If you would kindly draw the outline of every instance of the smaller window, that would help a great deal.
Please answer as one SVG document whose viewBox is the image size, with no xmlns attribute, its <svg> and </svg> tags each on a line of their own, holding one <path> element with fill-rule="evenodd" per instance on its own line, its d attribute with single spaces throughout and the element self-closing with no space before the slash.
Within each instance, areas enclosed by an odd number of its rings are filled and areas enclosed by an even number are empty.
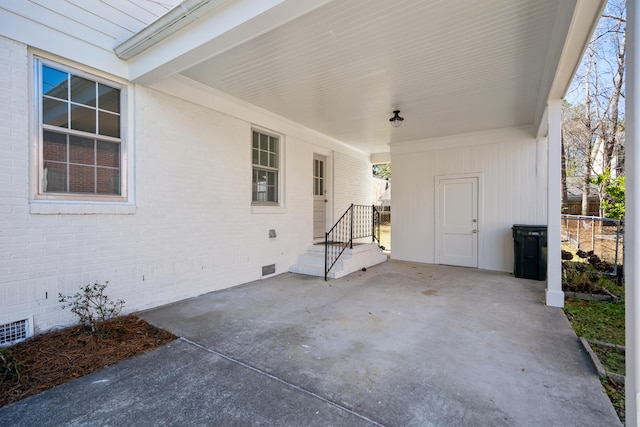
<svg viewBox="0 0 640 427">
<path fill-rule="evenodd" d="M 279 183 L 280 141 L 279 137 L 271 135 L 254 130 L 252 133 L 252 202 L 255 204 L 277 204 L 279 201 Z"/>
</svg>

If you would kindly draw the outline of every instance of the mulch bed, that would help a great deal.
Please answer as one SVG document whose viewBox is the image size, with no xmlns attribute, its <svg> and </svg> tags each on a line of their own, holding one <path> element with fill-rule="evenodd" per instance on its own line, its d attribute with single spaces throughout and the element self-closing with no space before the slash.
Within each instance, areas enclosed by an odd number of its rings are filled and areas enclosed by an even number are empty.
<svg viewBox="0 0 640 427">
<path fill-rule="evenodd" d="M 20 366 L 18 378 L 0 379 L 0 407 L 4 406 L 129 358 L 149 351 L 174 340 L 176 336 L 169 332 L 150 325 L 134 314 L 115 318 L 105 322 L 101 332 L 92 334 L 87 327 L 80 325 L 57 331 L 41 334 L 8 348 Z"/>
</svg>

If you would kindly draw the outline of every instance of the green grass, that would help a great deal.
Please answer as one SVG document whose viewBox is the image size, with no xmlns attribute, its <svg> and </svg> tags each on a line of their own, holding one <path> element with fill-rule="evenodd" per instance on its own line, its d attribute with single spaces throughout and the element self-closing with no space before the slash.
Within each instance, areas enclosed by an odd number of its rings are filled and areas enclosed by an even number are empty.
<svg viewBox="0 0 640 427">
<path fill-rule="evenodd" d="M 380 245 L 385 246 L 386 250 L 390 250 L 391 248 L 391 226 L 389 225 L 380 225 Z"/>
<path fill-rule="evenodd" d="M 619 286 L 611 279 L 604 277 L 599 280 L 598 284 L 607 289 L 620 299 L 616 302 L 584 301 L 570 299 L 566 301 L 564 310 L 577 335 L 587 339 L 621 345 L 625 345 L 625 315 L 624 286 Z M 592 348 L 606 371 L 617 373 L 621 375 L 625 375 L 625 361 L 624 352 L 599 346 L 593 344 Z M 608 378 L 600 378 L 603 386 L 622 422 L 625 418 L 625 401 L 624 386 Z"/>
<path fill-rule="evenodd" d="M 578 336 L 582 336 L 589 340 L 596 340 L 620 345 L 624 345 L 625 341 L 625 314 L 624 299 L 615 303 L 609 302 L 590 301 L 568 300 L 565 305 L 565 312 L 575 331 Z"/>
<path fill-rule="evenodd" d="M 624 376 L 625 374 L 625 355 L 623 350 L 619 349 L 603 347 L 592 343 L 591 346 L 605 370 Z"/>
<path fill-rule="evenodd" d="M 606 392 L 611 402 L 619 417 L 621 422 L 624 424 L 625 420 L 625 391 L 624 384 L 620 384 L 608 378 L 602 378 L 601 381 Z"/>
</svg>

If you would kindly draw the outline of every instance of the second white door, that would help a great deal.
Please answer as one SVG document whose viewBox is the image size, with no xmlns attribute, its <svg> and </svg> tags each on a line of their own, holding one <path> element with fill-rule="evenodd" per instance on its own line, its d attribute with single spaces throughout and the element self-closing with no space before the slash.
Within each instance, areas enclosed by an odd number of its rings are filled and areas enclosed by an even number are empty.
<svg viewBox="0 0 640 427">
<path fill-rule="evenodd" d="M 436 245 L 436 262 L 442 264 L 471 267 L 478 267 L 478 177 L 466 177 L 462 178 L 438 178 L 437 183 L 437 202 Z"/>
</svg>

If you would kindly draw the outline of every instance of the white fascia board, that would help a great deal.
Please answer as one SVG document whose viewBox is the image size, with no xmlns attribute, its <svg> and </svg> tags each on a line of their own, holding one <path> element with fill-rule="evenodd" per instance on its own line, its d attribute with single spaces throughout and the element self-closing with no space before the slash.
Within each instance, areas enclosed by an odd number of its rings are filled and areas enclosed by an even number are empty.
<svg viewBox="0 0 640 427">
<path fill-rule="evenodd" d="M 130 80 L 147 85 L 171 76 L 254 38 L 327 4 L 334 0 L 238 0 L 219 5 L 211 12 L 172 34 L 166 30 L 157 36 L 163 38 L 129 60 Z"/>
<path fill-rule="evenodd" d="M 539 128 L 538 136 L 546 136 L 547 120 L 547 105 L 549 101 L 563 99 L 581 62 L 582 58 L 608 0 L 575 0 L 575 3 L 569 2 L 563 3 L 557 16 L 548 56 L 545 65 L 546 69 L 541 83 L 535 122 Z"/>
<path fill-rule="evenodd" d="M 581 62 L 583 56 L 599 21 L 603 11 L 607 3 L 607 0 L 578 0 L 575 9 L 559 63 L 557 67 L 552 86 L 547 99 L 552 100 L 563 99 Z"/>
<path fill-rule="evenodd" d="M 128 60 L 173 34 L 184 27 L 195 21 L 202 16 L 213 11 L 229 0 L 184 0 L 171 10 L 114 48 L 116 55 L 120 58 Z"/>
<path fill-rule="evenodd" d="M 118 58 L 112 51 L 88 42 L 80 37 L 67 34 L 63 30 L 55 28 L 0 7 L 0 35 L 45 52 L 51 53 L 57 56 L 83 64 L 121 78 L 128 78 L 128 66 L 127 62 Z"/>
</svg>

